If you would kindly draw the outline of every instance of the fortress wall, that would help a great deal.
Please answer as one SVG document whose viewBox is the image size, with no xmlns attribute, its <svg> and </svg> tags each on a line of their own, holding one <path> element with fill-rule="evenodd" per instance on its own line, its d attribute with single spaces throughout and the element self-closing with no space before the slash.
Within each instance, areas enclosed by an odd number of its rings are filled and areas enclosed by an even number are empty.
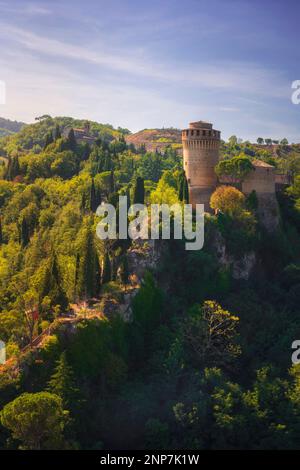
<svg viewBox="0 0 300 470">
<path fill-rule="evenodd" d="M 247 195 L 248 194 L 255 190 L 258 198 L 258 217 L 261 223 L 269 233 L 276 231 L 279 225 L 279 209 L 275 191 L 275 168 L 270 166 L 255 166 L 255 170 L 250 172 L 242 183 L 242 192 Z"/>
<path fill-rule="evenodd" d="M 216 188 L 217 187 L 204 187 L 200 188 L 196 186 L 194 187 L 190 187 L 189 190 L 189 202 L 194 206 L 197 204 L 204 204 L 204 211 L 208 212 L 211 211 L 210 204 L 210 200 L 211 196 Z"/>
<path fill-rule="evenodd" d="M 190 201 L 192 205 L 199 204 L 204 204 L 205 211 L 210 211 L 210 198 L 218 183 L 217 177 L 215 173 L 215 167 L 219 161 L 220 132 L 213 129 L 210 123 L 200 121 L 198 122 L 190 123 L 189 128 L 182 131 L 183 154 L 183 166 L 188 181 Z M 245 177 L 244 181 L 236 182 L 227 177 L 223 183 L 232 185 L 237 187 L 246 195 L 255 190 L 258 198 L 258 216 L 261 223 L 267 231 L 272 232 L 276 230 L 279 224 L 279 210 L 275 192 L 275 168 L 265 162 L 257 161 L 254 164 L 254 169 Z"/>
<path fill-rule="evenodd" d="M 242 183 L 242 193 L 248 194 L 255 190 L 257 194 L 271 194 L 275 193 L 275 172 L 274 174 L 275 169 L 270 167 L 255 167 L 255 170 L 250 172 Z"/>
</svg>

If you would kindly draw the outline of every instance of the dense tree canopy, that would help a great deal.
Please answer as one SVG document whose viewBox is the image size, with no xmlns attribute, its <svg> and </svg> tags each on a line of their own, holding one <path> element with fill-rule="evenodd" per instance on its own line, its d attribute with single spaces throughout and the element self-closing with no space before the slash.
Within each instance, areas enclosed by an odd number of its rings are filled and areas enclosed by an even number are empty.
<svg viewBox="0 0 300 470">
<path fill-rule="evenodd" d="M 61 399 L 56 395 L 44 391 L 39 393 L 24 393 L 4 407 L 1 413 L 1 424 L 11 430 L 14 438 L 18 439 L 28 449 L 33 449 L 37 450 L 43 448 L 53 449 L 62 446 L 62 434 L 69 413 L 63 409 Z"/>
<path fill-rule="evenodd" d="M 109 448 L 208 449 L 289 449 L 299 447 L 299 366 L 291 364 L 291 345 L 300 329 L 299 311 L 300 273 L 300 160 L 298 147 L 282 142 L 276 145 L 276 154 L 266 146 L 250 144 L 232 136 L 228 143 L 221 143 L 221 161 L 216 171 L 241 179 L 251 170 L 254 157 L 275 165 L 278 172 L 289 172 L 291 185 L 277 195 L 281 213 L 281 225 L 276 233 L 266 234 L 259 220 L 256 194 L 246 197 L 234 187 L 218 187 L 210 202 L 217 213 L 205 217 L 205 242 L 202 251 L 187 251 L 183 240 L 172 239 L 154 243 L 126 240 L 99 240 L 95 233 L 99 219 L 96 210 L 101 202 L 110 202 L 119 211 L 119 195 L 127 195 L 129 202 L 181 204 L 188 201 L 188 187 L 180 155 L 170 146 L 161 153 L 137 149 L 125 142 L 126 129 L 90 122 L 90 134 L 95 140 L 90 144 L 81 142 L 71 130 L 84 126 L 86 122 L 67 118 L 54 118 L 46 115 L 14 134 L 0 139 L 0 153 L 5 162 L 0 168 L 0 337 L 6 344 L 7 355 L 17 366 L 14 374 L 0 372 L 0 400 L 1 412 L 0 447 L 30 449 L 74 448 L 89 449 Z M 43 331 L 45 335 L 38 349 L 28 347 Z"/>
</svg>

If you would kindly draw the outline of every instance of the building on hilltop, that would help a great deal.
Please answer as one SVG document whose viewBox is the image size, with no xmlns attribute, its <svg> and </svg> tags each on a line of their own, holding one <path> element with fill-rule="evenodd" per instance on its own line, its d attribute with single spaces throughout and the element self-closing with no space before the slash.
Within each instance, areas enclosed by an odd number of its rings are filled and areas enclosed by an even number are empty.
<svg viewBox="0 0 300 470">
<path fill-rule="evenodd" d="M 275 184 L 276 178 L 275 171 L 275 167 L 267 163 L 260 160 L 251 161 L 253 168 L 242 180 L 230 175 L 223 175 L 218 178 L 218 183 L 224 185 L 230 185 L 235 187 L 247 195 L 254 191 L 258 194 L 275 194 Z M 279 175 L 282 177 L 285 175 Z"/>
<path fill-rule="evenodd" d="M 220 184 L 233 186 L 243 192 L 246 196 L 255 191 L 258 203 L 257 212 L 260 220 L 264 227 L 270 232 L 274 231 L 278 227 L 279 221 L 279 210 L 276 195 L 275 182 L 276 180 L 275 167 L 265 162 L 258 160 L 252 161 L 253 169 L 240 181 L 230 176 L 231 175 L 221 176 L 218 180 Z"/>
<path fill-rule="evenodd" d="M 275 167 L 265 162 L 258 160 L 252 161 L 253 169 L 241 181 L 232 176 L 228 175 L 217 178 L 215 171 L 215 167 L 219 161 L 220 131 L 214 130 L 212 124 L 201 121 L 190 123 L 188 129 L 182 130 L 183 157 L 183 166 L 189 186 L 189 197 L 191 205 L 200 204 L 204 204 L 204 211 L 210 211 L 210 197 L 218 185 L 228 185 L 235 186 L 246 195 L 248 195 L 255 191 L 258 201 L 258 214 L 261 221 L 267 230 L 271 231 L 275 230 L 279 222 L 279 211 L 276 196 L 276 192 L 286 185 L 290 183 L 290 178 L 286 175 L 279 175 L 275 174 Z"/>
<path fill-rule="evenodd" d="M 253 170 L 248 173 L 242 182 L 242 186 L 241 189 L 244 194 L 250 194 L 253 190 L 258 194 L 275 194 L 275 167 L 265 162 L 259 160 L 255 160 L 251 162 L 254 168 Z"/>
<path fill-rule="evenodd" d="M 90 134 L 90 124 L 87 120 L 83 128 L 73 128 L 74 133 L 76 141 L 79 143 L 87 143 L 91 145 L 95 142 L 96 138 Z M 67 137 L 72 127 L 68 127 L 64 129 L 63 134 L 66 138 Z"/>
</svg>

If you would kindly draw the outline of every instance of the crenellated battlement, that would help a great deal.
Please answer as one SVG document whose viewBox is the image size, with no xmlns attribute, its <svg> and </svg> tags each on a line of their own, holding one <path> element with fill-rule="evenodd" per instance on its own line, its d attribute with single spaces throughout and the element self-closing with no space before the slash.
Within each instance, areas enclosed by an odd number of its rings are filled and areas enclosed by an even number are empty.
<svg viewBox="0 0 300 470">
<path fill-rule="evenodd" d="M 204 149 L 218 149 L 220 145 L 220 140 L 218 139 L 213 139 L 209 140 L 205 139 L 190 139 L 186 140 L 182 140 L 183 148 Z"/>
<path fill-rule="evenodd" d="M 213 139 L 220 140 L 220 135 L 221 135 L 220 131 L 213 129 L 212 124 L 202 121 L 196 121 L 198 122 L 193 122 L 189 124 L 189 128 L 182 130 L 182 141 L 191 140 L 211 140 Z"/>
<path fill-rule="evenodd" d="M 195 139 L 215 139 L 220 140 L 220 135 L 221 135 L 220 131 L 207 129 L 186 129 L 182 130 L 182 140 L 190 139 L 194 140 Z"/>
</svg>

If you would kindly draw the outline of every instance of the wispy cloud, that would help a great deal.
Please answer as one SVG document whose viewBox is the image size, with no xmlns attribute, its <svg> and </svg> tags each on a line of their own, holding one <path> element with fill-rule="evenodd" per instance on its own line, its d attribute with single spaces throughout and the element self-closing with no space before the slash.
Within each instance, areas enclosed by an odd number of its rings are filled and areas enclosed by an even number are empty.
<svg viewBox="0 0 300 470">
<path fill-rule="evenodd" d="M 11 2 L 0 2 L 0 10 L 4 13 L 12 13 L 18 15 L 38 16 L 41 15 L 43 16 L 52 14 L 52 10 L 49 8 L 41 5 L 37 3 L 24 2 L 16 4 L 14 4 Z"/>
<path fill-rule="evenodd" d="M 239 110 L 239 108 L 226 106 L 222 106 L 218 109 L 220 109 L 220 111 L 229 112 L 238 112 Z"/>
<path fill-rule="evenodd" d="M 109 122 L 116 126 L 126 126 L 135 131 L 144 123 L 151 127 L 175 125 L 170 116 L 180 115 L 180 125 L 184 125 L 192 114 L 196 116 L 199 112 L 199 106 L 189 106 L 164 97 L 159 92 L 122 84 L 105 82 L 98 83 L 84 80 L 60 66 L 52 65 L 43 66 L 33 58 L 30 62 L 30 67 L 24 69 L 25 60 L 18 56 L 18 63 L 6 70 L 6 80 L 8 92 L 6 105 L 0 108 L 0 115 L 4 113 L 9 117 L 18 116 L 19 119 L 29 122 L 33 120 L 36 115 L 47 113 L 54 115 L 71 115 L 75 117 L 92 119 L 102 122 Z M 22 75 L 18 74 L 19 70 L 22 70 Z M 205 111 L 204 105 L 201 111 Z"/>
<path fill-rule="evenodd" d="M 11 41 L 16 42 L 28 50 L 37 52 L 47 56 L 60 57 L 74 61 L 91 64 L 135 76 L 139 76 L 171 83 L 177 82 L 184 86 L 200 86 L 212 89 L 230 90 L 237 93 L 242 92 L 259 95 L 280 98 L 288 96 L 289 90 L 285 79 L 282 73 L 276 73 L 255 64 L 247 62 L 221 61 L 214 65 L 206 64 L 199 65 L 185 63 L 182 67 L 175 67 L 171 64 L 165 65 L 159 61 L 155 62 L 146 57 L 140 57 L 139 53 L 133 50 L 131 55 L 123 52 L 118 53 L 110 51 L 107 43 L 100 44 L 96 50 L 39 35 L 18 27 L 1 24 L 1 35 L 9 36 Z"/>
<path fill-rule="evenodd" d="M 92 0 L 85 3 L 75 0 L 52 0 L 34 1 L 0 0 L 0 38 L 1 42 L 0 79 L 7 82 L 7 104 L 0 107 L 0 115 L 30 121 L 40 113 L 66 114 L 103 121 L 137 130 L 139 128 L 164 125 L 185 126 L 189 120 L 205 119 L 213 121 L 225 136 L 235 133 L 243 138 L 250 138 L 256 134 L 281 135 L 280 129 L 289 137 L 295 140 L 296 131 L 294 123 L 299 117 L 300 108 L 290 106 L 291 81 L 298 78 L 296 63 L 291 67 L 288 61 L 293 52 L 286 48 L 288 37 L 278 37 L 278 18 L 263 19 L 248 1 L 245 15 L 245 2 L 238 0 L 227 1 L 213 0 L 205 5 L 198 0 L 187 0 L 185 6 L 178 0 L 140 2 L 136 0 Z M 266 37 L 263 49 L 260 43 Z M 297 53 L 292 40 L 291 47 Z M 247 24 L 253 25 L 248 32 Z M 279 63 L 278 50 L 281 58 Z"/>
</svg>

